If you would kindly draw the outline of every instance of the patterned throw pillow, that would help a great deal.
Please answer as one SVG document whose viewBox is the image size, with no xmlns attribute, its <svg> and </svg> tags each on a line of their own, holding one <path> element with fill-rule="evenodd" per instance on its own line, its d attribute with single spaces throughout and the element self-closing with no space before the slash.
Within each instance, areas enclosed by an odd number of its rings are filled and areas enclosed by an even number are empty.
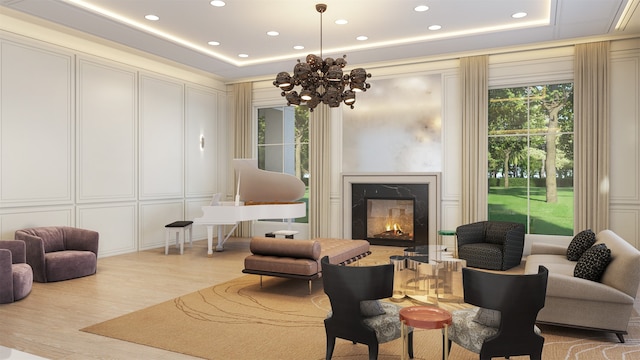
<svg viewBox="0 0 640 360">
<path fill-rule="evenodd" d="M 566 256 L 568 260 L 573 261 L 578 261 L 585 251 L 591 247 L 595 242 L 596 240 L 594 232 L 590 229 L 587 229 L 575 235 L 568 247 Z"/>
<path fill-rule="evenodd" d="M 501 320 L 501 315 L 500 311 L 491 309 L 479 308 L 473 321 L 474 321 L 485 326 L 495 328 L 499 328 Z"/>
<path fill-rule="evenodd" d="M 605 244 L 601 243 L 593 246 L 586 251 L 584 253 L 580 258 L 577 263 L 574 270 L 574 276 L 592 281 L 599 282 L 606 268 L 611 261 L 611 251 Z"/>
<path fill-rule="evenodd" d="M 361 314 L 366 317 L 370 317 L 384 314 L 386 313 L 381 304 L 378 300 L 366 300 L 360 302 L 360 306 Z"/>
</svg>

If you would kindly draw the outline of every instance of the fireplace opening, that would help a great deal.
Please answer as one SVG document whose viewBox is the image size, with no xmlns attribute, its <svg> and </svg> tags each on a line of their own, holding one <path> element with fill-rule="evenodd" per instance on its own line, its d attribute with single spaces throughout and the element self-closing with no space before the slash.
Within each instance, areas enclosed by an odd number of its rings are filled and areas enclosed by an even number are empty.
<svg viewBox="0 0 640 360">
<path fill-rule="evenodd" d="M 414 199 L 367 199 L 367 215 L 366 220 L 367 238 L 413 241 L 414 231 Z"/>
<path fill-rule="evenodd" d="M 367 184 L 351 183 L 351 195 L 352 199 L 351 206 L 351 234 L 353 239 L 366 239 L 373 245 L 412 247 L 422 245 L 428 245 L 429 223 L 429 184 Z"/>
</svg>

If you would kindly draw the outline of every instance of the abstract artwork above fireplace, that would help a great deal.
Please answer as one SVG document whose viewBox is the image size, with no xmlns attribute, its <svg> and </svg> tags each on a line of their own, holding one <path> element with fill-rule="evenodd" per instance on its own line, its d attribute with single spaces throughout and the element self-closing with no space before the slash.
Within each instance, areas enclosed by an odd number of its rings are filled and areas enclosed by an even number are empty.
<svg viewBox="0 0 640 360">
<path fill-rule="evenodd" d="M 346 173 L 342 175 L 343 227 L 343 237 L 355 239 L 366 239 L 373 245 L 382 245 L 407 247 L 431 244 L 435 244 L 440 216 L 438 211 L 440 202 L 440 173 Z"/>
</svg>

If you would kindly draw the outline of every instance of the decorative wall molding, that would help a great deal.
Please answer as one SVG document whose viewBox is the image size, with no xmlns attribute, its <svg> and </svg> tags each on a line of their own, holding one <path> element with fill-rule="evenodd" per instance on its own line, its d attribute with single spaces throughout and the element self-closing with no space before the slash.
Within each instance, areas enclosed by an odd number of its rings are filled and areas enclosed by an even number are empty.
<svg viewBox="0 0 640 360">
<path fill-rule="evenodd" d="M 137 75 L 134 70 L 109 63 L 80 57 L 78 61 L 77 91 L 78 95 L 77 128 L 77 199 L 78 203 L 97 202 L 129 201 L 136 200 L 137 182 Z"/>
</svg>

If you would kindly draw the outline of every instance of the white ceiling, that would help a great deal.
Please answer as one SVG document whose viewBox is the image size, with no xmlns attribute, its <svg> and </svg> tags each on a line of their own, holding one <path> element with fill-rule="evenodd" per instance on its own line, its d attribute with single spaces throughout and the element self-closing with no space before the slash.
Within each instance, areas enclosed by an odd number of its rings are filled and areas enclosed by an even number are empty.
<svg viewBox="0 0 640 360">
<path fill-rule="evenodd" d="M 322 23 L 322 57 L 337 57 L 347 54 L 347 71 L 355 66 L 391 62 L 399 59 L 428 57 L 548 42 L 577 40 L 586 37 L 600 36 L 614 38 L 640 34 L 640 0 L 348 0 L 226 0 L 225 7 L 213 7 L 208 0 L 0 0 L 0 5 L 215 74 L 226 81 L 271 76 L 281 71 L 291 71 L 297 58 L 303 60 L 308 53 L 320 54 L 320 28 Z M 321 16 L 314 7 L 317 2 L 327 3 L 327 11 Z M 524 19 L 514 19 L 510 15 L 521 11 L 529 13 Z M 430 10 L 423 12 L 413 11 L 417 5 L 428 5 Z M 159 16 L 159 21 L 144 20 L 147 13 Z M 438 24 L 442 30 L 430 31 L 428 26 Z M 272 29 L 281 34 L 275 37 L 265 34 Z M 349 20 L 347 25 L 334 24 L 339 19 Z M 367 41 L 355 40 L 360 35 L 369 36 Z M 304 50 L 294 50 L 293 45 L 304 45 Z M 207 45 L 212 40 L 220 42 L 219 46 Z M 248 54 L 247 58 L 237 57 L 240 53 Z"/>
</svg>

